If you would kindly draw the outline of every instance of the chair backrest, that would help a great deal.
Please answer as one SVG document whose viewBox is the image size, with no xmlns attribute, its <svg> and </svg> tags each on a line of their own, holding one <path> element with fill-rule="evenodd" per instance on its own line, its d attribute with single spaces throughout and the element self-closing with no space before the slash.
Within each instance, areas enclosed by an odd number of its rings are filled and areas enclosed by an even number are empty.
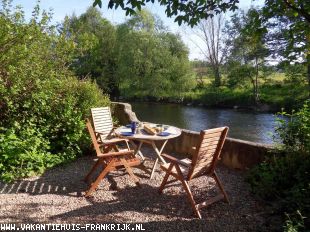
<svg viewBox="0 0 310 232">
<path fill-rule="evenodd" d="M 108 138 L 113 128 L 113 123 L 110 108 L 108 107 L 102 107 L 98 108 L 91 108 L 92 119 L 94 127 L 96 133 L 100 133 L 100 136 L 101 140 L 104 140 Z"/>
<path fill-rule="evenodd" d="M 99 156 L 101 154 L 100 145 L 98 143 L 97 139 L 95 135 L 95 133 L 92 126 L 90 121 L 89 120 L 88 118 L 86 121 L 86 126 L 91 137 L 92 142 L 94 146 L 97 156 Z"/>
<path fill-rule="evenodd" d="M 219 158 L 220 154 L 228 132 L 228 127 L 222 127 L 206 130 L 202 130 L 200 133 L 200 140 L 193 155 L 192 160 L 192 165 L 189 171 L 187 178 L 189 180 L 195 177 L 199 176 L 203 174 L 212 174 L 214 171 L 216 163 Z"/>
</svg>

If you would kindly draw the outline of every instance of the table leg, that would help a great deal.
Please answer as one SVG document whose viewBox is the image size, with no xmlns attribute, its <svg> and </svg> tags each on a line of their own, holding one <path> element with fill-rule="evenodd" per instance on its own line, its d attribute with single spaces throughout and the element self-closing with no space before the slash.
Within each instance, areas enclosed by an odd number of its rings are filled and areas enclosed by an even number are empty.
<svg viewBox="0 0 310 232">
<path fill-rule="evenodd" d="M 135 151 L 135 155 L 137 155 L 137 154 L 141 157 L 144 162 L 145 158 L 141 151 L 141 146 L 142 148 L 143 142 L 141 141 L 139 141 L 139 145 L 138 146 L 131 140 L 129 140 L 130 144 L 134 147 Z"/>
<path fill-rule="evenodd" d="M 153 166 L 150 177 L 150 179 L 152 179 L 155 171 L 156 167 L 157 164 L 159 159 L 157 157 L 156 159 Z"/>
<path fill-rule="evenodd" d="M 163 163 L 166 164 L 166 162 L 161 155 L 162 152 L 165 146 L 168 141 L 169 140 L 165 140 L 161 148 L 160 149 L 159 151 L 158 148 L 157 148 L 155 143 L 153 140 L 151 144 L 156 153 L 157 157 L 153 166 L 150 178 L 151 180 L 152 178 L 156 168 L 156 166 L 159 160 Z"/>
</svg>

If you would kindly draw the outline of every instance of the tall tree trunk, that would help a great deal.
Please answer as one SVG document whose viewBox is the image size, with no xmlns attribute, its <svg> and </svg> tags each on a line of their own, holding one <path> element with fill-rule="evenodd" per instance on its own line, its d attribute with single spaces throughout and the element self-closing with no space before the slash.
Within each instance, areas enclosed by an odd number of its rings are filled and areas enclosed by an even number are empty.
<svg viewBox="0 0 310 232">
<path fill-rule="evenodd" d="M 253 92 L 254 102 L 256 105 L 256 91 L 255 78 L 253 77 L 251 77 L 251 81 L 253 88 Z"/>
<path fill-rule="evenodd" d="M 258 86 L 258 82 L 259 68 L 258 63 L 258 59 L 256 56 L 255 60 L 256 64 L 256 70 L 255 79 L 254 88 L 255 96 L 254 94 L 255 100 L 255 104 L 257 105 L 259 101 L 259 97 Z"/>
<path fill-rule="evenodd" d="M 308 54 L 307 57 L 307 73 L 308 87 L 308 92 L 310 98 L 310 54 Z"/>
<path fill-rule="evenodd" d="M 220 67 L 223 63 L 225 58 L 227 55 L 228 45 L 225 41 L 225 38 L 222 33 L 225 22 L 223 15 L 219 14 L 215 16 L 206 20 L 201 20 L 193 32 L 196 36 L 200 37 L 203 43 L 196 43 L 196 41 L 192 41 L 200 50 L 205 57 L 207 61 L 211 64 L 211 68 L 213 72 L 214 78 L 214 85 L 217 87 L 221 86 L 221 82 Z"/>
<path fill-rule="evenodd" d="M 255 83 L 255 87 L 256 91 L 255 98 L 255 103 L 257 104 L 259 100 L 258 85 L 258 61 L 257 56 L 255 60 L 256 62 L 256 68 Z"/>
<path fill-rule="evenodd" d="M 217 87 L 221 86 L 221 77 L 220 73 L 219 68 L 218 66 L 214 66 L 213 69 L 215 81 L 215 86 Z"/>
</svg>

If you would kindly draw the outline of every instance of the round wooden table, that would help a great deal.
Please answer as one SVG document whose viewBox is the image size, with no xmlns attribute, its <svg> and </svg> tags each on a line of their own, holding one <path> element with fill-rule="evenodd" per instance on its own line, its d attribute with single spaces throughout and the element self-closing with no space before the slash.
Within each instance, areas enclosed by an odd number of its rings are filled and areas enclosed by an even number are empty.
<svg viewBox="0 0 310 232">
<path fill-rule="evenodd" d="M 116 135 L 123 138 L 127 138 L 135 148 L 135 154 L 139 154 L 144 160 L 144 157 L 141 151 L 141 148 L 143 144 L 147 144 L 151 145 L 155 152 L 157 156 L 157 157 L 151 172 L 150 179 L 152 178 L 157 164 L 159 159 L 162 163 L 166 164 L 166 162 L 161 155 L 168 140 L 177 137 L 181 135 L 181 129 L 178 128 L 173 126 L 166 125 L 162 125 L 165 129 L 162 134 L 162 136 L 160 132 L 158 135 L 152 135 L 142 128 L 138 127 L 135 134 L 134 135 L 131 131 L 130 125 L 126 126 L 122 126 L 118 128 L 114 131 Z M 160 124 L 147 123 L 143 123 L 144 125 L 146 124 L 151 127 L 154 127 Z M 159 147 L 157 147 L 156 142 L 157 141 L 162 141 L 162 145 Z M 132 140 L 140 142 L 138 146 L 136 146 Z"/>
</svg>

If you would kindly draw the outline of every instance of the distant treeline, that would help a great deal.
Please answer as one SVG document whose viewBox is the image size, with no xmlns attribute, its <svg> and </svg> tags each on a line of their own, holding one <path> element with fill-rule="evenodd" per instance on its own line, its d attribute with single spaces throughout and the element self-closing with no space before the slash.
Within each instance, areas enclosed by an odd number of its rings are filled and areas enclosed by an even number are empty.
<svg viewBox="0 0 310 232">
<path fill-rule="evenodd" d="M 179 36 L 170 32 L 159 18 L 144 10 L 131 18 L 124 23 L 119 25 L 112 25 L 109 21 L 102 17 L 101 13 L 95 8 L 91 7 L 83 14 L 78 17 L 74 15 L 65 18 L 61 31 L 65 31 L 67 35 L 75 41 L 76 51 L 73 61 L 70 67 L 81 79 L 88 76 L 95 80 L 104 92 L 110 94 L 111 98 L 122 96 L 128 98 L 142 98 L 147 96 L 161 99 L 170 97 L 181 98 L 184 93 L 191 90 L 195 85 L 193 74 L 188 57 L 188 50 Z"/>
<path fill-rule="evenodd" d="M 238 11 L 229 20 L 219 16 L 201 22 L 189 32 L 201 38 L 200 47 L 205 60 L 188 61 L 188 49 L 183 42 L 180 36 L 170 32 L 160 19 L 146 10 L 142 10 L 122 24 L 114 25 L 102 16 L 96 8 L 89 8 L 85 13 L 79 16 L 73 15 L 65 18 L 59 31 L 75 42 L 70 69 L 81 79 L 89 77 L 96 81 L 104 93 L 108 93 L 112 99 L 119 99 L 154 101 L 164 101 L 200 104 L 215 106 L 222 106 L 259 107 L 263 105 L 268 105 L 267 110 L 275 111 L 284 107 L 288 109 L 300 106 L 309 94 L 307 74 L 307 59 L 304 52 L 305 46 L 299 47 L 306 40 L 305 31 L 296 25 L 304 22 L 293 18 L 277 18 L 267 19 L 266 10 L 253 8 L 246 12 Z M 274 20 L 279 20 L 281 24 L 286 25 L 283 30 L 278 29 Z M 301 35 L 293 40 L 289 35 L 293 31 Z M 270 58 L 277 62 L 270 63 Z"/>
</svg>

